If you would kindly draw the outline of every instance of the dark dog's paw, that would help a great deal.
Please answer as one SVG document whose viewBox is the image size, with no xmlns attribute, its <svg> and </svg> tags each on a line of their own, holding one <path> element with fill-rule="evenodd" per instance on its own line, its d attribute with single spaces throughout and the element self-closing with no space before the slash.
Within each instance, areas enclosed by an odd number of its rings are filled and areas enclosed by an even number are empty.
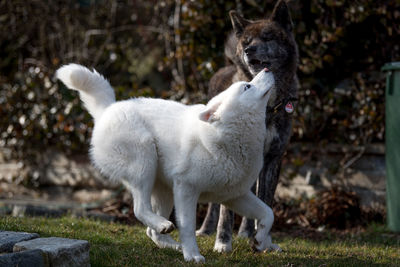
<svg viewBox="0 0 400 267">
<path fill-rule="evenodd" d="M 227 253 L 232 251 L 232 244 L 231 242 L 225 243 L 220 242 L 222 241 L 216 241 L 213 249 L 215 252 L 222 253 Z"/>
</svg>

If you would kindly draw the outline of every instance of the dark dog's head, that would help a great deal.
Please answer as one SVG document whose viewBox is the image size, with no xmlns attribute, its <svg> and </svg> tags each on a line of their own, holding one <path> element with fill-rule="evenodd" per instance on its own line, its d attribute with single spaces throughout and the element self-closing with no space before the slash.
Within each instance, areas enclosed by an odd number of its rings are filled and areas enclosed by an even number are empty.
<svg viewBox="0 0 400 267">
<path fill-rule="evenodd" d="M 279 0 L 275 7 L 273 12 L 270 18 L 255 21 L 251 21 L 243 18 L 235 11 L 230 11 L 230 15 L 235 35 L 237 39 L 236 52 L 235 58 L 242 67 L 243 71 L 248 75 L 254 76 L 266 67 L 274 72 L 278 72 L 283 68 L 288 68 L 286 71 L 296 68 L 297 60 L 297 50 L 295 41 L 292 32 L 292 23 L 288 8 L 284 0 Z"/>
</svg>

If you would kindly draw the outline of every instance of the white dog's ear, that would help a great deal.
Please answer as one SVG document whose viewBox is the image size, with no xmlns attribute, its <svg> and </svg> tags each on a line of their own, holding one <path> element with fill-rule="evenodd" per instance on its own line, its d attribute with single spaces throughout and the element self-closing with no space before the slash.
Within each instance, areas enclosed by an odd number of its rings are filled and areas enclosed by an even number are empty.
<svg viewBox="0 0 400 267">
<path fill-rule="evenodd" d="M 200 113 L 199 115 L 199 119 L 202 121 L 206 122 L 210 122 L 210 123 L 217 120 L 217 116 L 215 114 L 218 108 L 221 104 L 221 102 L 217 102 L 211 105 L 207 105 L 206 107 L 206 110 Z"/>
</svg>

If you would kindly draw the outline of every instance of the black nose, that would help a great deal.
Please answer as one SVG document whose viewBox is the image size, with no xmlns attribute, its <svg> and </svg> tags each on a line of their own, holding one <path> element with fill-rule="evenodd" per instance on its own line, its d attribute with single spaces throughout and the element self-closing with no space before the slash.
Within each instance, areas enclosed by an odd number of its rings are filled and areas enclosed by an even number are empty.
<svg viewBox="0 0 400 267">
<path fill-rule="evenodd" d="M 245 51 L 246 55 L 249 55 L 254 53 L 255 52 L 256 52 L 257 47 L 255 46 L 248 46 L 250 47 L 245 48 L 244 53 Z"/>
</svg>

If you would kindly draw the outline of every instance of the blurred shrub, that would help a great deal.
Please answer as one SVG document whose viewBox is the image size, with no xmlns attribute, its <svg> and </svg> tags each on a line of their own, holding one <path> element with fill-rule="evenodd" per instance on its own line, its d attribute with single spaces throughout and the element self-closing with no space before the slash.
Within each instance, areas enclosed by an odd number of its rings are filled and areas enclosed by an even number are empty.
<svg viewBox="0 0 400 267">
<path fill-rule="evenodd" d="M 12 148 L 12 155 L 27 158 L 28 152 L 40 150 L 45 146 L 57 146 L 69 153 L 86 151 L 93 120 L 82 110 L 76 93 L 61 87 L 52 78 L 55 70 L 62 64 L 74 62 L 94 67 L 106 76 L 115 87 L 118 99 L 142 95 L 177 99 L 185 102 L 204 101 L 209 79 L 216 70 L 224 65 L 223 44 L 231 28 L 228 11 L 235 8 L 247 18 L 259 18 L 267 16 L 273 9 L 276 0 L 217 1 L 205 0 L 126 1 L 94 0 L 66 1 L 34 0 L 29 1 L 16 0 L 12 1 L 0 1 L 0 119 L 0 145 Z M 301 84 L 300 99 L 295 117 L 294 140 L 301 141 L 335 142 L 359 145 L 374 141 L 382 141 L 384 136 L 384 79 L 379 68 L 386 62 L 400 60 L 400 4 L 398 0 L 332 1 L 307 0 L 289 2 L 300 52 L 299 75 Z"/>
<path fill-rule="evenodd" d="M 90 117 L 82 108 L 76 93 L 59 86 L 53 77 L 55 70 L 62 64 L 74 62 L 93 67 L 110 79 L 111 83 L 116 85 L 117 98 L 126 98 L 138 95 L 153 96 L 156 92 L 155 88 L 161 92 L 169 89 L 169 71 L 157 71 L 158 63 L 164 59 L 163 43 L 158 39 L 159 33 L 152 28 L 153 19 L 158 17 L 154 12 L 154 3 L 143 2 L 139 5 L 133 2 L 121 3 L 114 1 L 44 1 L 40 0 L 26 1 L 0 1 L 0 59 L 0 113 L 1 145 L 12 149 L 11 156 L 29 159 L 29 153 L 40 151 L 47 146 L 57 146 L 68 153 L 87 151 L 89 135 L 93 125 Z"/>
<path fill-rule="evenodd" d="M 299 74 L 302 87 L 300 94 L 300 100 L 294 133 L 297 140 L 323 141 L 362 145 L 369 142 L 383 141 L 384 135 L 384 95 L 385 79 L 379 69 L 387 62 L 400 60 L 400 27 L 400 1 L 396 0 L 382 1 L 367 0 L 363 1 L 321 1 L 309 0 L 294 4 L 292 13 L 295 21 L 296 36 L 300 49 L 300 59 Z"/>
</svg>

